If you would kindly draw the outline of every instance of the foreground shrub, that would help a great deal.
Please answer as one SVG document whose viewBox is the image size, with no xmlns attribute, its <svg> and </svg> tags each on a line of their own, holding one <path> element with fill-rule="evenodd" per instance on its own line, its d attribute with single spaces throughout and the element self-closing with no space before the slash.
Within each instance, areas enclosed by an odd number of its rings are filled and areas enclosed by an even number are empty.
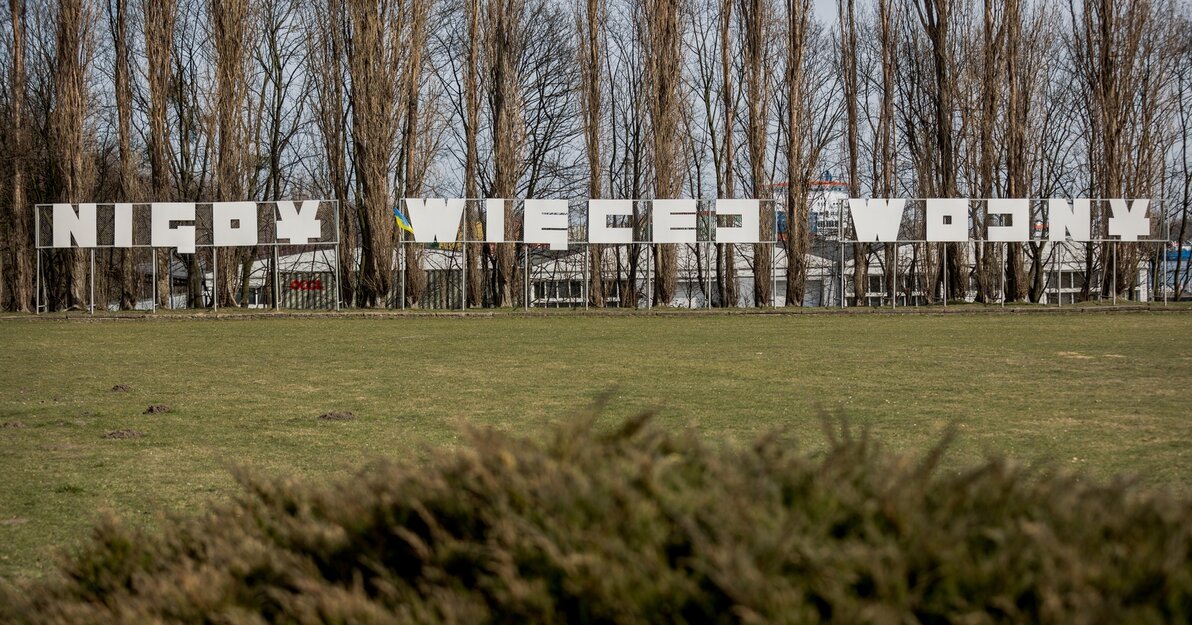
<svg viewBox="0 0 1192 625">
<path fill-rule="evenodd" d="M 1192 619 L 1192 504 L 1122 483 L 1098 485 L 1057 474 L 1032 474 L 996 460 L 962 472 L 938 470 L 939 450 L 917 461 L 883 452 L 864 437 L 843 437 L 818 454 L 802 453 L 781 436 L 764 437 L 749 447 L 712 444 L 691 432 L 669 433 L 638 418 L 605 435 L 582 423 L 555 428 L 541 444 L 493 432 L 474 433 L 465 448 L 437 453 L 420 466 L 393 464 L 373 467 L 330 487 L 241 474 L 242 495 L 197 517 L 172 521 L 161 531 L 139 532 L 109 521 L 98 525 L 89 544 L 65 564 L 62 576 L 10 594 L 0 620 L 37 623 L 182 622 L 193 623 L 699 623 L 758 622 L 824 623 L 1184 623 Z"/>
</svg>

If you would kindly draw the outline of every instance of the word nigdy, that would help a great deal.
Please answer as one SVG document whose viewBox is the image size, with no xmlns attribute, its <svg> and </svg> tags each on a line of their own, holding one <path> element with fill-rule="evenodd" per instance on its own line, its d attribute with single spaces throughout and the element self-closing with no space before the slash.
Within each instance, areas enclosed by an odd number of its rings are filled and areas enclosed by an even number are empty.
<svg viewBox="0 0 1192 625">
<path fill-rule="evenodd" d="M 403 200 L 415 243 L 458 243 L 467 200 L 440 198 L 408 198 Z M 857 242 L 897 242 L 906 207 L 907 199 L 852 199 L 847 202 Z M 570 235 L 568 199 L 524 199 L 523 204 L 523 243 L 550 245 L 550 249 L 567 249 Z M 648 243 L 697 243 L 698 199 L 657 199 L 648 201 L 652 236 Z M 176 247 L 181 254 L 195 252 L 195 203 L 161 202 L 151 204 L 151 247 Z M 258 246 L 258 202 L 217 202 L 211 203 L 213 247 Z M 629 218 L 634 216 L 635 200 L 619 199 L 588 199 L 588 244 L 634 244 Z M 714 208 L 718 218 L 713 240 L 718 243 L 760 243 L 761 199 L 717 199 Z M 97 204 L 53 204 L 53 248 L 97 247 Z M 926 240 L 936 242 L 970 242 L 969 198 L 925 199 Z M 994 242 L 1025 242 L 1031 239 L 1029 199 L 988 199 L 985 213 L 991 218 L 983 240 Z M 321 220 L 316 217 L 320 201 L 263 203 L 276 206 L 276 241 L 295 245 L 321 242 Z M 1049 241 L 1090 241 L 1091 237 L 1091 199 L 1052 199 L 1048 200 Z M 1124 241 L 1136 241 L 1150 234 L 1149 199 L 1109 199 L 1108 235 Z M 484 236 L 480 242 L 505 243 L 505 199 L 485 199 Z M 132 204 L 113 204 L 114 247 L 132 247 Z"/>
</svg>

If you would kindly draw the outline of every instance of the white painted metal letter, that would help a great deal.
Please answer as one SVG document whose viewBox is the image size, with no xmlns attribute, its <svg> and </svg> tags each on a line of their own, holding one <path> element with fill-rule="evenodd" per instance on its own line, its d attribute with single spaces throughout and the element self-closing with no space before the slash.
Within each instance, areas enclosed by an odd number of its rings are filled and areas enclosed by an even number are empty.
<svg viewBox="0 0 1192 625">
<path fill-rule="evenodd" d="M 1139 199 L 1128 202 L 1124 199 L 1110 199 L 1109 202 L 1113 215 L 1108 222 L 1109 235 L 1119 236 L 1122 241 L 1137 241 L 1139 237 L 1147 237 L 1150 233 L 1150 220 L 1147 214 L 1150 199 Z"/>
<path fill-rule="evenodd" d="M 630 227 L 608 225 L 609 217 L 633 217 L 633 201 L 624 199 L 591 199 L 588 203 L 588 242 L 600 244 L 625 244 L 632 243 L 634 230 Z"/>
<path fill-rule="evenodd" d="M 414 231 L 414 241 L 421 243 L 453 243 L 457 241 L 460 224 L 466 204 L 465 199 L 421 198 L 405 198 L 405 204 L 410 224 Z"/>
<path fill-rule="evenodd" d="M 1048 201 L 1049 231 L 1048 239 L 1052 242 L 1061 242 L 1069 238 L 1076 241 L 1090 241 L 1091 220 L 1090 199 L 1074 199 L 1071 205 L 1063 198 L 1053 198 Z"/>
<path fill-rule="evenodd" d="M 653 235 L 652 239 L 654 243 L 697 243 L 696 227 L 698 204 L 697 200 L 685 199 L 656 199 L 651 202 L 653 229 Z"/>
<path fill-rule="evenodd" d="M 968 209 L 968 200 L 956 198 L 933 198 L 926 200 L 926 238 L 930 241 L 962 242 L 969 240 L 967 215 Z"/>
<path fill-rule="evenodd" d="M 155 247 L 175 247 L 180 254 L 193 254 L 195 250 L 195 204 L 178 202 L 158 202 L 151 205 L 151 244 Z M 190 225 L 180 225 L 174 226 L 174 222 L 190 221 Z"/>
<path fill-rule="evenodd" d="M 524 242 L 532 244 L 549 244 L 551 250 L 568 250 L 568 201 L 557 199 L 525 199 L 524 204 Z"/>
<path fill-rule="evenodd" d="M 993 242 L 1025 242 L 1029 240 L 1029 199 L 1009 199 L 1002 198 L 987 200 L 987 214 L 1010 216 L 1010 224 L 1001 226 L 989 225 L 986 239 Z"/>
<path fill-rule="evenodd" d="M 258 243 L 257 230 L 257 203 L 250 201 L 239 201 L 237 202 L 216 202 L 212 204 L 213 228 L 213 245 L 219 247 L 254 246 Z"/>
<path fill-rule="evenodd" d="M 53 247 L 58 248 L 67 248 L 72 247 L 71 243 L 72 235 L 79 247 L 92 248 L 97 246 L 97 212 L 95 203 L 79 203 L 77 215 L 73 204 L 67 203 L 53 204 Z"/>
<path fill-rule="evenodd" d="M 716 199 L 715 212 L 718 224 L 715 230 L 715 242 L 720 243 L 755 243 L 760 242 L 760 199 Z M 719 226 L 719 219 L 721 215 L 728 216 L 739 216 L 741 220 L 741 226 Z"/>
<path fill-rule="evenodd" d="M 892 242 L 897 240 L 906 201 L 905 199 L 883 199 L 875 198 L 867 200 L 854 198 L 850 198 L 848 202 L 857 240 L 861 242 Z"/>
<path fill-rule="evenodd" d="M 319 201 L 302 201 L 300 208 L 296 209 L 293 201 L 277 201 L 276 204 L 280 217 L 277 223 L 277 240 L 285 239 L 291 244 L 306 244 L 313 241 L 317 242 L 321 237 L 321 220 L 316 218 L 319 205 Z"/>
</svg>

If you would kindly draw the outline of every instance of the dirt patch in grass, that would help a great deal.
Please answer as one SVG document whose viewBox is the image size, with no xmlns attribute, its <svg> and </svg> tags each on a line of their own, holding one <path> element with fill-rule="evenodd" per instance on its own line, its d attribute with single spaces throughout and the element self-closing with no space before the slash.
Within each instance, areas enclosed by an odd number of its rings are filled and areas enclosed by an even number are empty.
<svg viewBox="0 0 1192 625">
<path fill-rule="evenodd" d="M 127 439 L 138 438 L 144 435 L 139 431 L 128 429 L 122 429 L 120 430 L 116 430 L 110 431 L 104 435 L 104 439 Z"/>
<path fill-rule="evenodd" d="M 7 421 L 0 424 L 0 429 L 13 429 L 24 428 L 25 426 L 22 422 L 18 421 Z"/>
<path fill-rule="evenodd" d="M 124 384 L 117 384 L 111 388 L 111 392 L 127 392 L 131 391 L 131 386 Z"/>
<path fill-rule="evenodd" d="M 145 410 L 144 414 L 160 414 L 169 412 L 171 410 L 170 406 L 163 404 L 152 404 Z"/>
<path fill-rule="evenodd" d="M 354 414 L 350 411 L 332 411 L 322 414 L 317 418 L 321 420 L 334 421 L 343 421 L 352 420 L 356 418 Z"/>
</svg>

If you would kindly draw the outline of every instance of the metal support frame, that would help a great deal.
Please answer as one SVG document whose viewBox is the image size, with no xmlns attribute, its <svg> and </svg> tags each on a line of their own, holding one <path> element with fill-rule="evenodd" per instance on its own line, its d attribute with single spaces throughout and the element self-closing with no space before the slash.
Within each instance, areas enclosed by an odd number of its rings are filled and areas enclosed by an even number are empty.
<svg viewBox="0 0 1192 625">
<path fill-rule="evenodd" d="M 1163 302 L 1164 306 L 1168 305 L 1168 263 L 1161 246 L 1159 246 L 1160 260 L 1162 262 L 1163 274 L 1162 278 L 1163 290 Z M 1182 253 L 1181 247 L 1177 245 L 1177 255 Z"/>
<path fill-rule="evenodd" d="M 943 294 L 942 295 L 943 307 L 946 308 L 948 303 L 949 290 L 948 289 L 948 276 L 949 270 L 947 262 L 947 242 L 943 242 L 941 247 L 942 255 L 941 265 Z"/>
<path fill-rule="evenodd" d="M 776 282 L 776 254 L 778 226 L 777 211 L 772 209 L 773 217 L 773 229 L 772 229 L 774 241 L 771 242 L 771 246 L 769 250 L 770 255 L 771 273 L 770 280 L 771 300 L 770 304 L 771 308 L 776 307 L 776 297 L 777 293 Z"/>
<path fill-rule="evenodd" d="M 467 311 L 467 276 L 468 260 L 467 256 L 468 244 L 467 240 L 468 230 L 467 216 L 469 212 L 465 205 L 464 216 L 464 225 L 465 231 L 463 237 L 464 241 L 460 243 L 462 253 L 461 276 L 461 284 L 460 288 L 461 298 L 461 309 Z"/>
<path fill-rule="evenodd" d="M 334 244 L 335 254 L 335 292 L 333 296 L 336 311 L 340 311 L 340 298 L 342 291 L 341 285 L 340 260 L 340 247 L 341 243 L 340 222 L 340 206 L 338 200 L 333 200 L 333 216 L 335 227 L 335 240 Z"/>
<path fill-rule="evenodd" d="M 591 242 L 576 242 L 583 246 L 580 271 L 582 297 L 585 310 L 591 309 L 593 296 L 590 282 L 594 271 L 603 271 L 600 265 L 594 266 L 595 260 Z M 844 202 L 838 201 L 838 237 L 840 248 L 840 308 L 848 308 L 846 264 L 846 246 L 860 244 L 845 237 Z M 47 305 L 48 299 L 44 276 L 40 240 L 40 210 L 35 205 L 36 276 L 35 309 L 39 314 Z M 469 244 L 469 216 L 465 211 L 461 253 L 455 256 L 460 262 L 460 309 L 468 310 Z M 340 265 L 339 204 L 333 200 L 326 200 L 334 206 L 335 241 L 316 244 L 320 247 L 334 244 L 336 248 L 333 270 L 335 283 L 334 310 L 341 310 L 342 274 Z M 770 286 L 772 290 L 768 302 L 755 302 L 760 306 L 777 307 L 777 274 L 779 214 L 775 208 L 773 219 L 774 238 L 770 243 Z M 644 284 L 647 310 L 652 309 L 656 277 L 653 256 L 657 244 L 647 240 L 634 242 L 644 248 L 646 256 Z M 1051 273 L 1055 281 L 1056 306 L 1062 307 L 1063 285 L 1062 280 L 1066 243 L 1052 242 Z M 1160 240 L 1147 240 L 1156 243 L 1158 268 L 1151 282 L 1160 285 L 1164 305 L 1168 304 L 1170 287 L 1167 281 L 1173 278 L 1167 265 Z M 713 253 L 718 244 L 710 237 L 702 244 L 708 260 L 700 265 L 707 267 L 705 307 L 712 307 L 715 277 Z M 533 286 L 530 257 L 532 250 L 524 240 L 521 244 L 523 253 L 524 307 L 527 311 L 533 305 Z M 900 244 L 914 243 L 914 241 L 893 241 L 892 258 L 888 259 L 893 268 L 893 283 L 886 286 L 892 292 L 891 309 L 898 308 L 899 286 Z M 272 251 L 273 308 L 278 310 L 282 306 L 279 244 L 274 243 Z M 399 307 L 405 309 L 407 260 L 405 256 L 407 241 L 399 230 L 398 263 L 400 276 Z M 1110 239 L 1093 239 L 1110 244 L 1112 304 L 1118 305 L 1117 266 L 1121 241 Z M 158 248 L 148 246 L 152 279 L 149 311 L 156 312 L 159 295 L 158 288 Z M 94 315 L 98 307 L 95 247 L 89 251 L 89 313 Z M 942 306 L 948 307 L 950 279 L 949 274 L 947 242 L 941 242 Z M 212 299 L 211 307 L 215 312 L 219 310 L 218 265 L 218 249 L 211 246 Z M 1004 307 L 1007 303 L 1005 265 L 1009 252 L 1008 246 L 1004 245 L 995 253 L 1000 253 L 999 304 Z M 652 237 L 652 211 L 647 211 L 645 223 L 646 240 Z M 170 250 L 166 249 L 167 269 L 171 264 Z M 735 267 L 725 267 L 724 271 L 735 273 Z M 1157 294 L 1151 293 L 1149 301 L 1157 301 Z M 736 305 L 740 302 L 720 302 L 725 305 Z M 191 306 L 202 306 L 201 302 L 192 302 Z M 981 241 L 969 241 L 975 245 L 981 245 Z M 867 283 L 855 287 L 867 289 Z M 172 292 L 173 284 L 172 275 L 169 284 Z"/>
<path fill-rule="evenodd" d="M 37 268 L 35 276 L 35 309 L 38 314 L 43 307 L 48 306 L 48 298 L 45 293 L 42 267 L 42 250 L 52 247 L 41 245 L 41 213 L 39 208 L 48 204 L 34 204 L 34 246 Z M 166 268 L 170 275 L 168 282 L 169 286 L 168 301 L 173 302 L 173 289 L 171 248 L 160 248 L 150 245 L 134 245 L 127 249 L 149 249 L 151 274 L 151 295 L 149 312 L 157 312 L 157 300 L 160 295 L 158 291 L 158 249 L 164 250 L 166 257 Z M 334 271 L 336 284 L 335 307 L 339 310 L 340 273 L 338 247 L 340 243 L 339 220 L 339 205 L 337 200 L 319 200 L 331 204 L 335 231 L 334 241 L 324 241 L 309 245 L 317 249 L 335 246 L 337 251 Z M 89 310 L 92 315 L 97 307 L 97 298 L 95 292 L 95 252 L 95 248 L 90 248 L 89 276 L 90 292 Z M 207 247 L 211 249 L 212 259 L 212 308 L 218 311 L 218 273 L 217 248 L 212 245 Z M 274 300 L 276 305 L 280 298 L 278 247 L 284 244 L 276 242 L 269 244 L 273 247 L 274 259 Z M 135 202 L 141 206 L 152 202 Z M 190 306 L 197 307 L 195 302 L 190 302 Z M 111 204 L 111 202 L 100 202 L 100 204 Z M 115 246 L 101 246 L 105 248 L 112 248 Z M 260 204 L 268 202 L 256 202 Z"/>
<path fill-rule="evenodd" d="M 35 220 L 35 247 L 36 263 L 37 267 L 36 272 L 35 297 L 35 314 L 40 314 L 42 305 L 41 298 L 42 277 L 41 264 L 40 233 L 40 215 L 35 206 L 34 210 Z"/>
<path fill-rule="evenodd" d="M 273 265 L 272 270 L 272 284 L 273 298 L 272 307 L 275 311 L 280 309 L 280 265 L 279 252 L 275 246 L 272 251 L 271 257 Z M 337 250 L 336 277 L 336 286 L 337 292 L 336 301 L 338 307 L 339 280 L 338 267 L 338 247 Z"/>
<path fill-rule="evenodd" d="M 150 247 L 151 257 L 151 279 L 152 283 L 151 290 L 151 307 L 150 312 L 155 313 L 157 305 L 156 302 L 158 296 L 157 289 L 157 267 L 158 263 L 157 252 L 157 248 Z"/>
<path fill-rule="evenodd" d="M 95 289 L 95 250 L 92 248 L 89 255 L 89 283 L 90 291 L 89 314 L 93 316 L 95 311 L 96 304 Z"/>
<path fill-rule="evenodd" d="M 845 244 L 842 240 L 840 244 L 839 282 L 840 283 L 839 304 L 841 309 L 846 308 L 845 270 Z"/>
<path fill-rule="evenodd" d="M 1112 300 L 1112 304 L 1116 306 L 1117 304 L 1117 292 L 1118 292 L 1116 280 L 1117 274 L 1117 251 L 1118 245 L 1116 244 L 1110 243 L 1112 251 L 1111 280 Z"/>
<path fill-rule="evenodd" d="M 652 310 L 653 292 L 653 271 L 651 266 L 652 260 L 653 244 L 646 244 L 646 287 L 647 310 Z"/>
<path fill-rule="evenodd" d="M 35 314 L 40 314 L 42 305 L 41 290 L 42 285 L 41 254 L 41 249 L 35 249 L 36 261 L 36 274 L 35 297 Z"/>
<path fill-rule="evenodd" d="M 213 246 L 211 255 L 212 257 L 212 283 L 211 287 L 212 297 L 212 307 L 214 312 L 218 312 L 218 298 L 219 294 L 218 290 L 218 255 L 215 248 Z"/>
</svg>

